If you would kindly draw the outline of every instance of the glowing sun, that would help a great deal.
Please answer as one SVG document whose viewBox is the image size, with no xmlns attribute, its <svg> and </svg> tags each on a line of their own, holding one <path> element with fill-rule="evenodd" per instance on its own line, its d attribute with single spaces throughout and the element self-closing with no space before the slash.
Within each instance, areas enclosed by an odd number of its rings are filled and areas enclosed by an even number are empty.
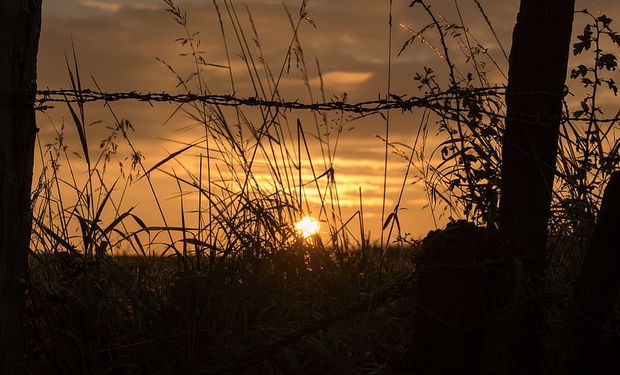
<svg viewBox="0 0 620 375">
<path fill-rule="evenodd" d="M 311 217 L 307 216 L 296 222 L 295 227 L 300 234 L 305 238 L 311 237 L 319 232 L 320 226 L 319 221 Z"/>
</svg>

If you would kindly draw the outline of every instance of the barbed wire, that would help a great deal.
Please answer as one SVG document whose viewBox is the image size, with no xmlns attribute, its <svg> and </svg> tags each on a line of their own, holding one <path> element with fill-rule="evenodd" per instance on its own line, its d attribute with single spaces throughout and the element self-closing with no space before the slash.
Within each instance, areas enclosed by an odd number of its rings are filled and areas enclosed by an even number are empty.
<svg viewBox="0 0 620 375">
<path fill-rule="evenodd" d="M 66 89 L 37 91 L 37 97 L 34 103 L 38 109 L 47 109 L 46 104 L 56 102 L 85 103 L 99 101 L 112 102 L 130 100 L 146 102 L 186 103 L 197 102 L 208 104 L 224 106 L 255 106 L 272 107 L 293 110 L 338 111 L 357 113 L 370 113 L 390 109 L 401 109 L 405 111 L 422 107 L 426 108 L 433 107 L 447 99 L 457 96 L 481 96 L 502 94 L 504 87 L 490 87 L 492 88 L 454 89 L 418 97 L 412 97 L 389 95 L 379 99 L 350 103 L 346 101 L 346 96 L 326 102 L 305 103 L 297 100 L 293 101 L 252 97 L 239 97 L 232 95 L 206 95 L 190 93 L 174 94 L 163 92 L 158 93 L 148 92 L 144 93 L 135 91 L 110 93 L 87 89 L 79 91 Z"/>
<path fill-rule="evenodd" d="M 10 91 L 0 90 L 0 104 L 13 103 L 34 103 L 36 109 L 40 111 L 55 108 L 49 103 L 78 103 L 132 101 L 146 102 L 150 104 L 157 103 L 188 103 L 200 102 L 205 104 L 230 107 L 240 106 L 277 108 L 286 110 L 337 111 L 361 114 L 371 114 L 386 110 L 399 109 L 403 111 L 411 111 L 415 108 L 426 108 L 442 116 L 448 116 L 453 119 L 467 112 L 464 108 L 457 109 L 449 104 L 451 100 L 477 97 L 506 95 L 506 86 L 493 86 L 484 88 L 452 88 L 444 91 L 417 96 L 379 95 L 378 99 L 349 103 L 345 94 L 328 102 L 320 102 L 308 103 L 297 100 L 269 99 L 257 97 L 239 97 L 232 94 L 202 94 L 190 93 L 172 94 L 165 92 L 105 92 L 89 89 L 78 90 L 70 89 L 54 89 L 38 90 L 35 95 L 30 91 Z M 554 125 L 557 121 L 552 121 L 548 124 L 529 114 L 512 113 L 524 122 L 541 126 Z M 506 115 L 497 111 L 492 111 L 479 107 L 475 110 L 480 114 L 504 120 Z M 620 122 L 620 111 L 613 117 L 595 119 L 600 123 L 613 123 Z M 588 116 L 574 117 L 564 115 L 563 121 L 590 121 Z M 529 92 L 527 93 L 511 93 L 515 95 L 547 95 L 542 92 Z"/>
<path fill-rule="evenodd" d="M 243 106 L 253 107 L 258 106 L 290 110 L 339 111 L 360 114 L 369 114 L 390 109 L 399 109 L 403 111 L 410 111 L 415 108 L 426 108 L 445 116 L 447 112 L 453 112 L 457 110 L 449 105 L 447 100 L 458 98 L 505 95 L 506 91 L 506 86 L 494 86 L 485 88 L 452 88 L 448 90 L 417 97 L 400 96 L 391 94 L 375 100 L 361 101 L 353 103 L 346 102 L 346 96 L 327 102 L 306 103 L 297 100 L 293 101 L 252 97 L 239 97 L 228 94 L 222 95 L 185 93 L 179 94 L 172 94 L 164 92 L 104 92 L 88 89 L 78 91 L 69 89 L 43 90 L 36 91 L 35 107 L 40 110 L 49 109 L 48 103 L 70 102 L 68 103 L 111 102 L 132 100 L 150 103 L 185 103 L 200 102 L 206 104 L 234 107 Z M 497 118 L 505 119 L 507 115 L 494 111 L 489 111 L 482 108 L 477 108 L 478 113 Z M 612 123 L 620 121 L 620 112 L 613 117 L 596 119 L 600 123 Z M 589 121 L 587 116 L 577 117 L 565 116 L 563 120 L 572 121 Z M 528 115 L 523 115 L 525 121 L 545 126 L 539 119 L 527 120 Z M 543 95 L 547 93 L 533 92 L 526 93 L 513 93 L 513 95 Z M 459 112 L 465 112 L 462 108 Z"/>
</svg>

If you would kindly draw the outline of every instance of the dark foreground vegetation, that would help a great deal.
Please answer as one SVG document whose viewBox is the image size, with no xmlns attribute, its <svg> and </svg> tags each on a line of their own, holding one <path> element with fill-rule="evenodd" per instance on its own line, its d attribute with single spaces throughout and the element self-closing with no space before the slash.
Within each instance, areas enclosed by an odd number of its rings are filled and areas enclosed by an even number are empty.
<svg viewBox="0 0 620 375">
<path fill-rule="evenodd" d="M 28 359 L 31 373 L 135 374 L 212 373 L 235 374 L 412 374 L 418 363 L 425 363 L 424 370 L 415 373 L 446 374 L 477 360 L 475 330 L 482 324 L 502 321 L 496 316 L 507 311 L 480 306 L 480 279 L 496 279 L 486 290 L 499 284 L 497 264 L 477 262 L 460 253 L 461 264 L 426 262 L 434 271 L 416 272 L 416 264 L 420 264 L 421 244 L 413 243 L 389 250 L 384 269 L 380 272 L 380 248 L 372 248 L 341 254 L 316 246 L 296 245 L 271 255 L 234 261 L 219 262 L 203 270 L 180 272 L 177 257 L 91 256 L 63 252 L 39 254 L 31 256 L 28 313 Z M 578 334 L 574 328 L 571 283 L 582 247 L 569 239 L 551 239 L 550 249 L 554 252 L 544 306 L 546 315 L 545 342 L 547 373 L 566 373 L 565 365 Z M 620 369 L 618 328 L 618 312 L 606 329 L 609 334 L 592 352 L 596 374 L 617 374 Z M 471 250 L 477 235 L 455 236 L 449 232 L 470 231 L 472 227 L 461 223 L 453 225 L 447 231 L 434 233 L 424 245 L 443 255 L 455 248 Z M 424 352 L 429 342 L 419 348 L 416 327 L 438 346 L 448 362 L 429 362 Z M 503 309 L 512 307 L 514 295 L 499 295 Z M 499 345 L 501 338 L 488 342 L 488 361 L 496 361 L 492 345 Z M 514 263 L 502 268 L 506 280 L 513 282 Z M 424 288 L 429 279 L 435 277 L 434 289 Z M 420 299 L 434 314 L 420 308 Z"/>
<path fill-rule="evenodd" d="M 36 256 L 31 264 L 32 282 L 29 299 L 29 350 L 32 373 L 128 374 L 219 373 L 308 374 L 397 373 L 409 367 L 412 326 L 412 284 L 406 280 L 397 284 L 389 283 L 411 271 L 413 249 L 397 249 L 388 260 L 390 272 L 384 272 L 380 282 L 378 271 L 378 249 L 368 249 L 365 256 L 358 252 L 337 258 L 326 249 L 298 246 L 252 261 L 222 262 L 207 270 L 180 273 L 176 259 L 171 258 L 103 257 L 97 259 L 59 254 Z"/>
</svg>

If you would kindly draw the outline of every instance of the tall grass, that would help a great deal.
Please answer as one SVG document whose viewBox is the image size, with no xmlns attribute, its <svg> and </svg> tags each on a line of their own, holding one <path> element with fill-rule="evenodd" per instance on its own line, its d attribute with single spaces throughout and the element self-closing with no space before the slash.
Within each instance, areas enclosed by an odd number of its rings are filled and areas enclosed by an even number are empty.
<svg viewBox="0 0 620 375">
<path fill-rule="evenodd" d="M 411 267 L 408 251 L 391 251 L 389 273 L 379 267 L 383 252 L 371 247 L 364 231 L 362 203 L 353 216 L 343 217 L 334 166 L 345 119 L 342 114 L 313 114 L 310 134 L 302 122 L 276 107 L 228 108 L 196 102 L 178 105 L 168 118 L 188 117 L 195 140 L 176 142 L 176 149 L 160 160 L 147 164 L 133 139 L 133 123 L 121 117 L 111 103 L 104 103 L 113 122 L 96 150 L 89 135 L 90 124 L 85 103 L 66 103 L 72 126 L 50 124 L 56 128 L 55 140 L 39 146 L 41 172 L 33 193 L 33 229 L 30 290 L 31 358 L 33 372 L 92 373 L 176 372 L 303 373 L 307 367 L 326 373 L 342 373 L 354 368 L 366 373 L 381 372 L 386 363 L 405 360 L 406 325 L 390 313 L 403 304 L 389 299 L 376 307 L 373 296 L 383 272 L 383 282 Z M 326 102 L 325 90 L 314 93 L 299 31 L 309 20 L 304 0 L 296 13 L 284 8 L 292 31 L 285 59 L 273 69 L 264 58 L 260 38 L 249 9 L 240 9 L 231 1 L 213 1 L 229 66 L 210 64 L 200 50 L 200 42 L 185 12 L 171 0 L 165 0 L 165 9 L 180 27 L 181 36 L 177 39 L 194 69 L 187 75 L 161 59 L 162 65 L 177 79 L 178 87 L 188 93 L 211 94 L 205 75 L 208 69 L 228 69 L 232 92 L 237 84 L 229 61 L 233 44 L 240 51 L 255 97 L 279 100 L 281 79 L 293 68 L 299 71 L 311 101 L 320 96 Z M 128 190 L 140 183 L 153 200 L 158 218 L 138 217 L 127 201 Z M 177 188 L 178 213 L 167 212 L 155 180 L 163 175 Z M 323 233 L 304 239 L 293 224 L 308 214 L 320 219 Z M 79 97 L 83 84 L 75 49 L 66 64 L 71 87 Z M 65 143 L 67 132 L 75 132 L 81 145 L 76 151 Z M 310 332 L 294 335 L 306 322 L 315 328 Z M 283 336 L 294 344 L 274 347 Z M 111 173 L 121 161 L 120 177 Z M 93 79 L 91 84 L 103 91 L 101 85 Z M 250 354 L 256 351 L 263 353 L 259 358 Z"/>
</svg>

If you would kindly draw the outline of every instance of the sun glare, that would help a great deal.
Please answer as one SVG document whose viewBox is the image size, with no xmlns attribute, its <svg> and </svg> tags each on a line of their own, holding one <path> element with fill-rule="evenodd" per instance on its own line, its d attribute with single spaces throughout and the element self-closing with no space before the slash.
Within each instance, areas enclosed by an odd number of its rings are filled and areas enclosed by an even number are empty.
<svg viewBox="0 0 620 375">
<path fill-rule="evenodd" d="M 320 224 L 318 220 L 308 216 L 306 216 L 296 223 L 295 227 L 300 234 L 305 238 L 308 238 L 318 233 L 320 228 Z"/>
</svg>

